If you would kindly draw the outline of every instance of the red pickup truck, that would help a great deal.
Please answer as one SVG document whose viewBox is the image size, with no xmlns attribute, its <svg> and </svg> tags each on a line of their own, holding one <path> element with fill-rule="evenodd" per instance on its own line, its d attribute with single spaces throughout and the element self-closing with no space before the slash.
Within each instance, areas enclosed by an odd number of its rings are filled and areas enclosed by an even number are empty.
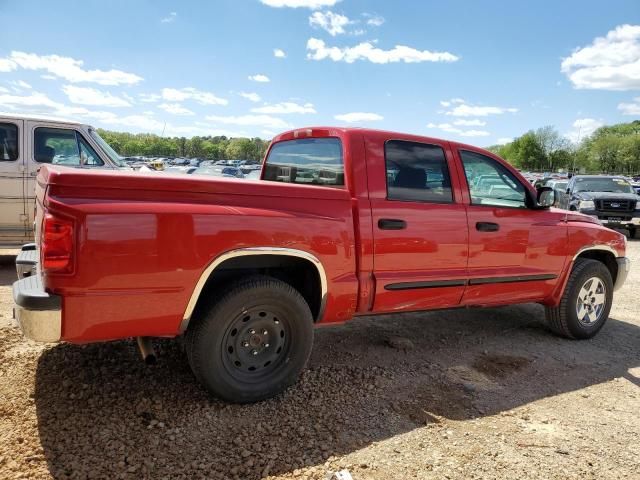
<svg viewBox="0 0 640 480">
<path fill-rule="evenodd" d="M 175 337 L 184 334 L 188 360 L 197 379 L 212 393 L 230 401 L 249 402 L 273 396 L 294 382 L 306 363 L 312 347 L 314 326 L 342 323 L 358 315 L 537 302 L 546 306 L 546 320 L 551 330 L 568 338 L 590 338 L 600 330 L 609 315 L 614 292 L 625 280 L 629 268 L 625 236 L 600 225 L 596 218 L 553 208 L 553 190 L 546 188 L 536 191 L 514 168 L 488 151 L 460 143 L 386 131 L 323 127 L 287 131 L 274 139 L 266 155 L 260 181 L 69 169 L 55 166 L 43 166 L 37 178 L 36 232 L 37 272 L 14 283 L 15 316 L 25 335 L 37 341 L 82 343 L 137 337 L 144 351 L 150 337 Z"/>
</svg>

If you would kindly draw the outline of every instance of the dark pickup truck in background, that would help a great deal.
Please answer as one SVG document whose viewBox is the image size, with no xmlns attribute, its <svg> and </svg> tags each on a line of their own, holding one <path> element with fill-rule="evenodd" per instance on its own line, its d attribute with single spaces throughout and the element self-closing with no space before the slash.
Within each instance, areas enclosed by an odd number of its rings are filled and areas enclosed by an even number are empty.
<svg viewBox="0 0 640 480">
<path fill-rule="evenodd" d="M 640 238 L 640 197 L 629 182 L 620 176 L 611 176 L 579 175 L 571 178 L 567 186 L 566 191 L 557 201 L 557 206 L 568 210 L 577 211 L 597 218 L 604 225 L 611 228 L 627 229 L 631 238 Z"/>
</svg>

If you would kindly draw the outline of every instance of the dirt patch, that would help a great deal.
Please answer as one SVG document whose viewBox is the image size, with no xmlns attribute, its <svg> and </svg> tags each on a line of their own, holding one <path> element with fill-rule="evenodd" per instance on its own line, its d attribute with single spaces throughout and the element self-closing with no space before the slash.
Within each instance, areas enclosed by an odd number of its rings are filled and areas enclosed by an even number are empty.
<svg viewBox="0 0 640 480">
<path fill-rule="evenodd" d="M 83 346 L 34 344 L 25 341 L 15 328 L 1 328 L 11 317 L 11 283 L 16 275 L 12 265 L 0 269 L 0 478 L 49 479 L 109 478 L 119 479 L 166 478 L 325 480 L 331 472 L 348 469 L 355 480 L 454 479 L 605 479 L 638 478 L 638 446 L 640 442 L 640 304 L 640 269 L 633 267 L 626 285 L 616 293 L 611 319 L 597 337 L 589 341 L 568 341 L 551 335 L 543 326 L 544 312 L 539 305 L 521 305 L 497 309 L 448 311 L 357 319 L 342 327 L 317 330 L 311 363 L 297 384 L 278 397 L 255 405 L 229 405 L 208 396 L 195 382 L 178 341 L 155 340 L 158 364 L 150 367 L 141 362 L 133 340 Z M 635 266 L 640 264 L 640 241 L 629 240 L 629 254 Z"/>
<path fill-rule="evenodd" d="M 496 378 L 503 378 L 524 368 L 531 363 L 530 359 L 522 357 L 507 355 L 488 354 L 478 357 L 473 364 L 473 368 L 479 372 L 488 376 Z"/>
</svg>

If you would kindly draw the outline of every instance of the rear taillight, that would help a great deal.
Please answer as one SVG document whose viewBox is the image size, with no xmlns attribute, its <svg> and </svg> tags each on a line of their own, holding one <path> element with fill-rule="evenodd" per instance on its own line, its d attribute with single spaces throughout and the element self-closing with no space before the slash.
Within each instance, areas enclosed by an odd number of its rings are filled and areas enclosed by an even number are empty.
<svg viewBox="0 0 640 480">
<path fill-rule="evenodd" d="M 47 272 L 66 273 L 71 273 L 73 266 L 73 221 L 47 213 L 44 216 L 41 235 L 41 253 L 42 269 Z"/>
</svg>

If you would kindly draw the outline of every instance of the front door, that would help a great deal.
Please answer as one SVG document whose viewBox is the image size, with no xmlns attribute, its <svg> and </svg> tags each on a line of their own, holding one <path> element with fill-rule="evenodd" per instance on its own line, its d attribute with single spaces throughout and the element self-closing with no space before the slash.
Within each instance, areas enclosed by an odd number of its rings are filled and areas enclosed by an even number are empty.
<svg viewBox="0 0 640 480">
<path fill-rule="evenodd" d="M 30 228 L 26 214 L 24 198 L 24 161 L 25 157 L 22 139 L 23 129 L 23 120 L 0 120 L 0 245 L 9 246 L 17 246 L 30 240 Z"/>
<path fill-rule="evenodd" d="M 367 167 L 370 198 L 373 220 L 374 254 L 374 272 L 376 283 L 376 292 L 373 310 L 377 312 L 389 312 L 397 310 L 417 310 L 458 306 L 463 293 L 466 275 L 468 240 L 466 210 L 459 197 L 459 184 L 447 142 L 433 141 L 428 143 L 405 140 L 386 140 L 382 134 L 378 139 L 371 137 L 366 140 Z"/>
<path fill-rule="evenodd" d="M 460 150 L 456 153 L 461 161 L 469 189 L 469 204 L 467 208 L 469 235 L 468 284 L 462 303 L 466 305 L 480 305 L 541 299 L 547 296 L 553 288 L 564 264 L 567 229 L 563 213 L 546 209 L 532 209 L 525 187 L 518 178 L 497 160 L 481 153 L 468 150 Z"/>
</svg>

